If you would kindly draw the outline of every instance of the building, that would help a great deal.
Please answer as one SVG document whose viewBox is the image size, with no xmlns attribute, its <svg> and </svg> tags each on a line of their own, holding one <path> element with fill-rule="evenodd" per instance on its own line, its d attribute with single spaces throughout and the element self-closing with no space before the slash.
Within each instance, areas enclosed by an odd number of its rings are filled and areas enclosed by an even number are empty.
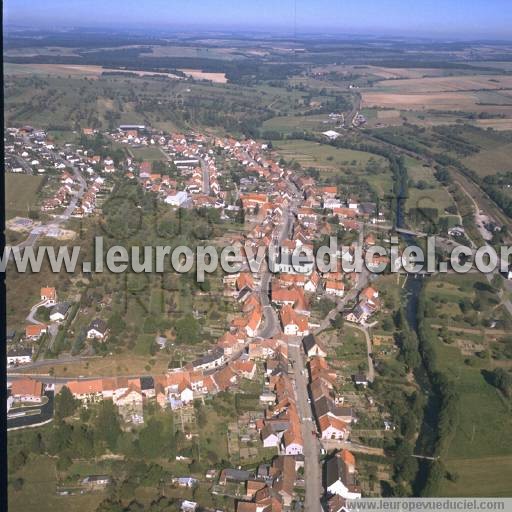
<svg viewBox="0 0 512 512">
<path fill-rule="evenodd" d="M 280 317 L 283 330 L 285 335 L 299 336 L 305 336 L 309 334 L 309 326 L 307 317 L 299 314 L 295 312 L 291 306 L 285 304 L 280 311 Z"/>
<path fill-rule="evenodd" d="M 96 319 L 91 322 L 87 331 L 87 339 L 97 339 L 104 340 L 108 333 L 108 329 L 107 325 L 105 321 L 101 319 Z"/>
<path fill-rule="evenodd" d="M 225 361 L 224 351 L 221 347 L 216 347 L 208 353 L 201 357 L 195 360 L 192 364 L 194 370 L 209 370 L 223 365 Z"/>
<path fill-rule="evenodd" d="M 326 415 L 319 418 L 319 426 L 321 434 L 321 438 L 327 440 L 342 440 L 347 438 L 349 431 L 347 424 L 337 418 Z"/>
<path fill-rule="evenodd" d="M 179 207 L 180 207 L 186 204 L 189 199 L 188 193 L 184 191 L 180 191 L 175 194 L 171 194 L 166 197 L 164 201 L 166 203 L 172 206 Z"/>
<path fill-rule="evenodd" d="M 326 462 L 325 481 L 325 485 L 328 495 L 338 495 L 346 499 L 356 499 L 361 498 L 361 492 L 356 480 L 355 459 L 352 453 L 347 450 L 343 450 L 337 454 Z"/>
<path fill-rule="evenodd" d="M 49 304 L 56 304 L 57 299 L 57 295 L 56 290 L 54 287 L 43 287 L 40 291 L 40 297 L 41 301 L 46 301 L 48 305 Z"/>
<path fill-rule="evenodd" d="M 26 338 L 31 339 L 37 339 L 43 334 L 47 332 L 47 326 L 44 324 L 33 324 L 26 326 L 25 333 Z"/>
<path fill-rule="evenodd" d="M 40 403 L 42 398 L 43 392 L 43 383 L 34 379 L 24 378 L 25 379 L 13 380 L 11 388 L 11 394 L 15 401 Z"/>
<path fill-rule="evenodd" d="M 51 308 L 50 313 L 50 320 L 56 322 L 61 321 L 65 319 L 70 307 L 70 304 L 66 302 L 62 302 L 62 303 L 57 304 Z"/>
<path fill-rule="evenodd" d="M 32 362 L 32 348 L 24 347 L 17 347 L 19 348 L 14 348 L 7 351 L 7 366 L 17 366 L 21 364 L 26 364 Z"/>
<path fill-rule="evenodd" d="M 329 130 L 321 133 L 323 135 L 329 139 L 331 141 L 333 141 L 337 139 L 340 135 L 341 134 L 333 130 Z"/>
<path fill-rule="evenodd" d="M 313 334 L 309 334 L 302 339 L 305 353 L 309 357 L 319 356 L 325 358 L 327 354 L 326 350 L 322 343 L 319 342 Z"/>
</svg>

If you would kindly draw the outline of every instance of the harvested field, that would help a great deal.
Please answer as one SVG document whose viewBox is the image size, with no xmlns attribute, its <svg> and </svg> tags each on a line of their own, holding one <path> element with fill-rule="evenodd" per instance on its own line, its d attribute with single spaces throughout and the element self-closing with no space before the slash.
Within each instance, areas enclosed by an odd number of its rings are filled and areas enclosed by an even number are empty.
<svg viewBox="0 0 512 512">
<path fill-rule="evenodd" d="M 512 130 L 512 119 L 486 119 L 484 120 L 477 120 L 475 124 L 482 128 L 491 128 L 495 130 L 500 131 Z"/>
<path fill-rule="evenodd" d="M 195 79 L 202 80 L 209 80 L 215 83 L 227 83 L 227 79 L 224 73 L 206 72 L 200 70 L 188 69 L 179 69 L 179 70 Z"/>
<path fill-rule="evenodd" d="M 462 92 L 447 92 L 412 94 L 373 92 L 366 92 L 362 93 L 362 103 L 363 107 L 374 107 L 391 108 L 409 110 L 431 110 L 482 112 L 486 112 L 498 114 L 502 113 L 512 117 L 512 106 L 488 105 L 481 105 L 477 94 L 470 92 Z"/>
<path fill-rule="evenodd" d="M 86 76 L 92 78 L 99 78 L 103 72 L 119 72 L 134 73 L 140 76 L 156 75 L 179 79 L 179 76 L 169 73 L 147 71 L 131 70 L 127 69 L 125 70 L 109 68 L 93 65 L 78 65 L 56 64 L 17 64 L 7 63 L 4 68 L 7 75 L 43 74 L 73 76 Z"/>
<path fill-rule="evenodd" d="M 426 93 L 447 92 L 508 89 L 512 88 L 512 76 L 504 75 L 474 75 L 471 76 L 431 77 L 404 79 L 398 79 L 388 82 L 384 81 L 377 84 L 378 90 L 383 91 L 407 93 Z"/>
</svg>

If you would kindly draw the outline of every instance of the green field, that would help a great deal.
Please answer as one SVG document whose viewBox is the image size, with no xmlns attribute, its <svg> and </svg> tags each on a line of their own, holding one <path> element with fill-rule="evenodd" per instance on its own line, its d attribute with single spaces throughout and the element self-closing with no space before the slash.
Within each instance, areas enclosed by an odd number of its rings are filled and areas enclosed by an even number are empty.
<svg viewBox="0 0 512 512">
<path fill-rule="evenodd" d="M 436 304 L 435 310 L 428 307 L 427 331 L 435 352 L 436 370 L 447 376 L 454 386 L 458 399 L 458 420 L 454 435 L 442 460 L 447 471 L 458 475 L 457 481 L 442 480 L 441 495 L 458 496 L 502 496 L 510 494 L 509 476 L 512 465 L 512 402 L 485 380 L 482 370 L 492 370 L 497 362 L 489 356 L 492 337 L 487 335 L 480 322 L 489 314 L 495 318 L 497 314 L 485 299 L 492 294 L 475 288 L 476 283 L 486 283 L 483 276 L 460 275 L 429 279 L 427 286 L 427 297 Z M 481 300 L 481 312 L 471 309 L 464 313 L 459 302 L 463 300 L 470 301 Z M 440 339 L 437 328 L 431 327 L 431 324 L 448 326 L 452 337 L 448 343 Z M 475 318 L 478 322 L 472 327 L 468 322 Z M 475 354 L 471 354 L 470 346 L 475 346 Z"/>
<path fill-rule="evenodd" d="M 289 134 L 297 131 L 301 132 L 305 130 L 310 131 L 325 131 L 332 128 L 336 125 L 336 121 L 329 119 L 327 115 L 322 115 L 290 116 L 273 117 L 262 124 L 262 131 L 277 131 L 283 134 Z"/>
<path fill-rule="evenodd" d="M 160 147 L 148 146 L 141 148 L 131 148 L 131 151 L 136 159 L 139 159 L 147 161 L 158 161 L 158 160 L 162 161 L 167 160 L 165 156 L 159 148 Z"/>
<path fill-rule="evenodd" d="M 359 179 L 373 187 L 380 198 L 385 196 L 391 191 L 392 180 L 387 161 L 382 157 L 365 152 L 349 149 L 336 148 L 327 144 L 322 144 L 310 141 L 298 140 L 278 141 L 275 145 L 278 154 L 287 160 L 297 161 L 304 169 L 313 167 L 319 170 L 321 179 L 331 179 L 336 176 L 344 176 L 346 180 L 351 181 L 352 177 Z M 375 170 L 371 172 L 366 169 L 371 162 L 375 165 Z"/>
<path fill-rule="evenodd" d="M 40 176 L 34 176 L 23 174 L 5 173 L 5 182 L 6 196 L 5 200 L 6 220 L 18 216 L 27 216 L 29 211 L 37 209 L 38 197 L 38 192 L 42 184 L 44 178 Z"/>
<path fill-rule="evenodd" d="M 25 482 L 21 490 L 16 491 L 10 488 L 8 493 L 9 503 L 9 509 L 27 512 L 51 512 L 64 509 L 71 512 L 93 511 L 105 497 L 105 493 L 101 492 L 72 496 L 59 496 L 56 492 L 57 483 L 55 461 L 47 456 L 36 456 L 31 458 L 23 468 L 15 476 L 22 478 Z"/>
</svg>

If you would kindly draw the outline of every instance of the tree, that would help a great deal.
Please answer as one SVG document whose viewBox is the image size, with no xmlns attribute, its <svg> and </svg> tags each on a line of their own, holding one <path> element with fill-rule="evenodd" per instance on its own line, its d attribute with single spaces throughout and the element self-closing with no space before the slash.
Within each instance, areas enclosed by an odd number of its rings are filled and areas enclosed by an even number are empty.
<svg viewBox="0 0 512 512">
<path fill-rule="evenodd" d="M 59 394 L 55 398 L 55 415 L 57 419 L 62 419 L 71 416 L 75 413 L 77 406 L 77 402 L 73 396 L 71 392 L 67 386 L 63 386 Z"/>
<path fill-rule="evenodd" d="M 111 400 L 104 400 L 100 405 L 95 421 L 95 431 L 96 429 L 98 439 L 105 442 L 107 448 L 113 451 L 116 447 L 118 438 L 121 434 L 121 430 L 118 413 L 117 409 Z"/>
<path fill-rule="evenodd" d="M 175 322 L 176 340 L 177 343 L 198 343 L 200 336 L 200 326 L 198 321 L 190 314 L 184 317 Z"/>
</svg>

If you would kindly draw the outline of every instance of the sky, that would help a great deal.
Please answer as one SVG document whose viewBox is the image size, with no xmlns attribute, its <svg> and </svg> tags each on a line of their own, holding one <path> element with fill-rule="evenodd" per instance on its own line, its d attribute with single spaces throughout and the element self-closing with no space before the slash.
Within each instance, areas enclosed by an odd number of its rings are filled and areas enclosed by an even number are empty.
<svg viewBox="0 0 512 512">
<path fill-rule="evenodd" d="M 4 0 L 4 24 L 47 28 L 78 27 L 147 28 L 177 30 L 187 29 L 234 30 L 258 30 L 294 33 L 320 32 L 346 34 L 383 35 L 462 38 L 467 39 L 512 39 L 512 0 L 506 0 Z"/>
</svg>

